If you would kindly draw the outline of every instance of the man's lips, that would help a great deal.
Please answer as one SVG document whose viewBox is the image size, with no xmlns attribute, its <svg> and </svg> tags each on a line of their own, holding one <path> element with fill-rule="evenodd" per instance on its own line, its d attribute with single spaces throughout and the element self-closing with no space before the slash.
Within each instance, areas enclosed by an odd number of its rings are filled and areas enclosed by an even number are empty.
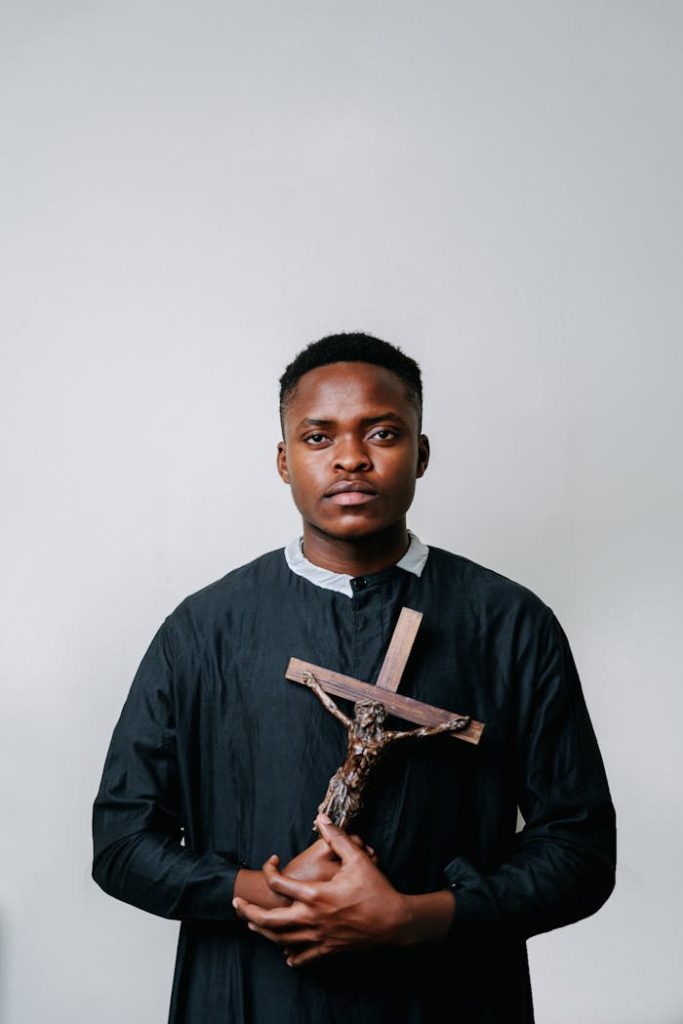
<svg viewBox="0 0 683 1024">
<path fill-rule="evenodd" d="M 371 501 L 378 496 L 377 491 L 368 483 L 364 481 L 352 481 L 346 480 L 337 482 L 325 492 L 325 497 L 330 499 L 333 503 L 344 506 L 363 504 Z"/>
</svg>

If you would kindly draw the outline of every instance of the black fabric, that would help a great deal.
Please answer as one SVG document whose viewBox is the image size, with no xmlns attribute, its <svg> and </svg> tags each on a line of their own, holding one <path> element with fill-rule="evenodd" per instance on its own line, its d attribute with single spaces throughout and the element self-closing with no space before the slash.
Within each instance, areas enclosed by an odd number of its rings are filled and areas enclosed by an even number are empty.
<svg viewBox="0 0 683 1024">
<path fill-rule="evenodd" d="M 432 547 L 421 578 L 397 567 L 367 577 L 351 598 L 319 587 L 289 570 L 282 549 L 264 555 L 189 598 L 163 623 L 141 664 L 113 736 L 94 810 L 94 878 L 107 893 L 153 913 L 182 921 L 170 1013 L 171 1024 L 376 1024 L 381 1021 L 399 1024 L 513 1024 L 534 1021 L 524 939 L 591 914 L 606 900 L 614 884 L 615 822 L 607 781 L 566 637 L 550 609 L 528 590 L 464 558 Z M 311 843 L 315 810 L 345 752 L 346 733 L 309 690 L 284 679 L 291 655 L 374 683 L 400 610 L 405 605 L 425 614 L 400 692 L 486 722 L 480 747 L 444 736 L 397 745 L 388 752 L 369 785 L 364 808 L 352 827 L 377 850 L 382 869 L 398 889 L 412 894 L 455 886 L 456 912 L 449 936 L 441 943 L 331 957 L 310 968 L 288 969 L 280 950 L 237 922 L 229 900 L 239 866 L 257 868 L 275 851 L 284 863 Z M 518 804 L 527 824 L 515 835 Z"/>
</svg>

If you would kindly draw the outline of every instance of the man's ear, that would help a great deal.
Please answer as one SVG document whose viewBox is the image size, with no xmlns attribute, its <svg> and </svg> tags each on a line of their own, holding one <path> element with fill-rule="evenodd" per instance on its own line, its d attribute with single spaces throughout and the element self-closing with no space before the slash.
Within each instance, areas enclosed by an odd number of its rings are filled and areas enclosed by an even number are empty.
<svg viewBox="0 0 683 1024">
<path fill-rule="evenodd" d="M 286 449 L 286 444 L 283 440 L 278 442 L 277 446 L 276 467 L 281 479 L 287 484 L 289 484 L 289 475 L 287 466 Z"/>
<path fill-rule="evenodd" d="M 416 472 L 416 478 L 422 477 L 428 466 L 430 454 L 430 442 L 426 434 L 420 434 L 418 440 L 418 456 Z"/>
</svg>

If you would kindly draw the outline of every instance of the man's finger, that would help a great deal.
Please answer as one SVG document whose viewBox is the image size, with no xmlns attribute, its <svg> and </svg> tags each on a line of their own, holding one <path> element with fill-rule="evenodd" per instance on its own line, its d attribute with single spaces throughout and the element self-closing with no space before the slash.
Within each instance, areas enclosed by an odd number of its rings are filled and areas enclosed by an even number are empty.
<svg viewBox="0 0 683 1024">
<path fill-rule="evenodd" d="M 319 935 L 311 929 L 304 928 L 279 931 L 260 927 L 254 924 L 248 924 L 249 930 L 264 937 L 275 944 L 290 948 L 317 941 L 319 939 Z"/>
<path fill-rule="evenodd" d="M 364 841 L 359 835 L 355 834 L 351 834 L 349 837 L 354 844 L 364 851 L 367 855 L 371 857 L 375 856 L 375 852 L 374 848 L 364 842 Z"/>
<path fill-rule="evenodd" d="M 312 885 L 304 881 L 300 881 L 279 872 L 272 866 L 264 866 L 263 872 L 266 880 L 273 891 L 301 903 L 311 903 L 315 898 L 318 890 Z"/>
<path fill-rule="evenodd" d="M 331 823 L 330 819 L 325 815 L 319 815 L 316 819 L 316 825 L 324 838 L 343 862 L 358 856 L 361 851 L 346 832 Z"/>
<path fill-rule="evenodd" d="M 269 858 L 262 867 L 264 878 L 273 891 L 283 895 L 286 889 L 293 892 L 296 888 L 296 894 L 289 897 L 304 902 L 309 902 L 317 895 L 308 881 L 299 879 L 281 872 L 276 864 Z M 330 849 L 329 857 L 336 861 L 336 857 Z"/>
<path fill-rule="evenodd" d="M 324 956 L 329 955 L 325 948 L 320 944 L 314 944 L 306 949 L 298 952 L 291 953 L 286 959 L 287 966 L 296 967 L 304 966 L 313 962 Z"/>
<path fill-rule="evenodd" d="M 241 916 L 249 922 L 265 928 L 280 930 L 290 927 L 304 926 L 310 923 L 307 916 L 308 910 L 303 903 L 293 904 L 287 907 L 270 909 L 265 909 L 236 897 L 233 901 L 233 906 L 238 913 L 241 911 Z"/>
</svg>

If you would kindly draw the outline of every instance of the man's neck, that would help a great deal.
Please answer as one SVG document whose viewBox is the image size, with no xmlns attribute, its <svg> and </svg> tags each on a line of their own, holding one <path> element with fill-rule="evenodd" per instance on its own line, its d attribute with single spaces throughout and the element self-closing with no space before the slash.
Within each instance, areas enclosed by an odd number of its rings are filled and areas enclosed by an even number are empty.
<svg viewBox="0 0 683 1024">
<path fill-rule="evenodd" d="M 376 573 L 395 565 L 406 553 L 410 544 L 410 538 L 404 520 L 382 533 L 369 536 L 350 539 L 338 539 L 322 533 L 308 523 L 304 523 L 303 532 L 303 554 L 308 561 L 329 571 L 355 577 Z"/>
</svg>

